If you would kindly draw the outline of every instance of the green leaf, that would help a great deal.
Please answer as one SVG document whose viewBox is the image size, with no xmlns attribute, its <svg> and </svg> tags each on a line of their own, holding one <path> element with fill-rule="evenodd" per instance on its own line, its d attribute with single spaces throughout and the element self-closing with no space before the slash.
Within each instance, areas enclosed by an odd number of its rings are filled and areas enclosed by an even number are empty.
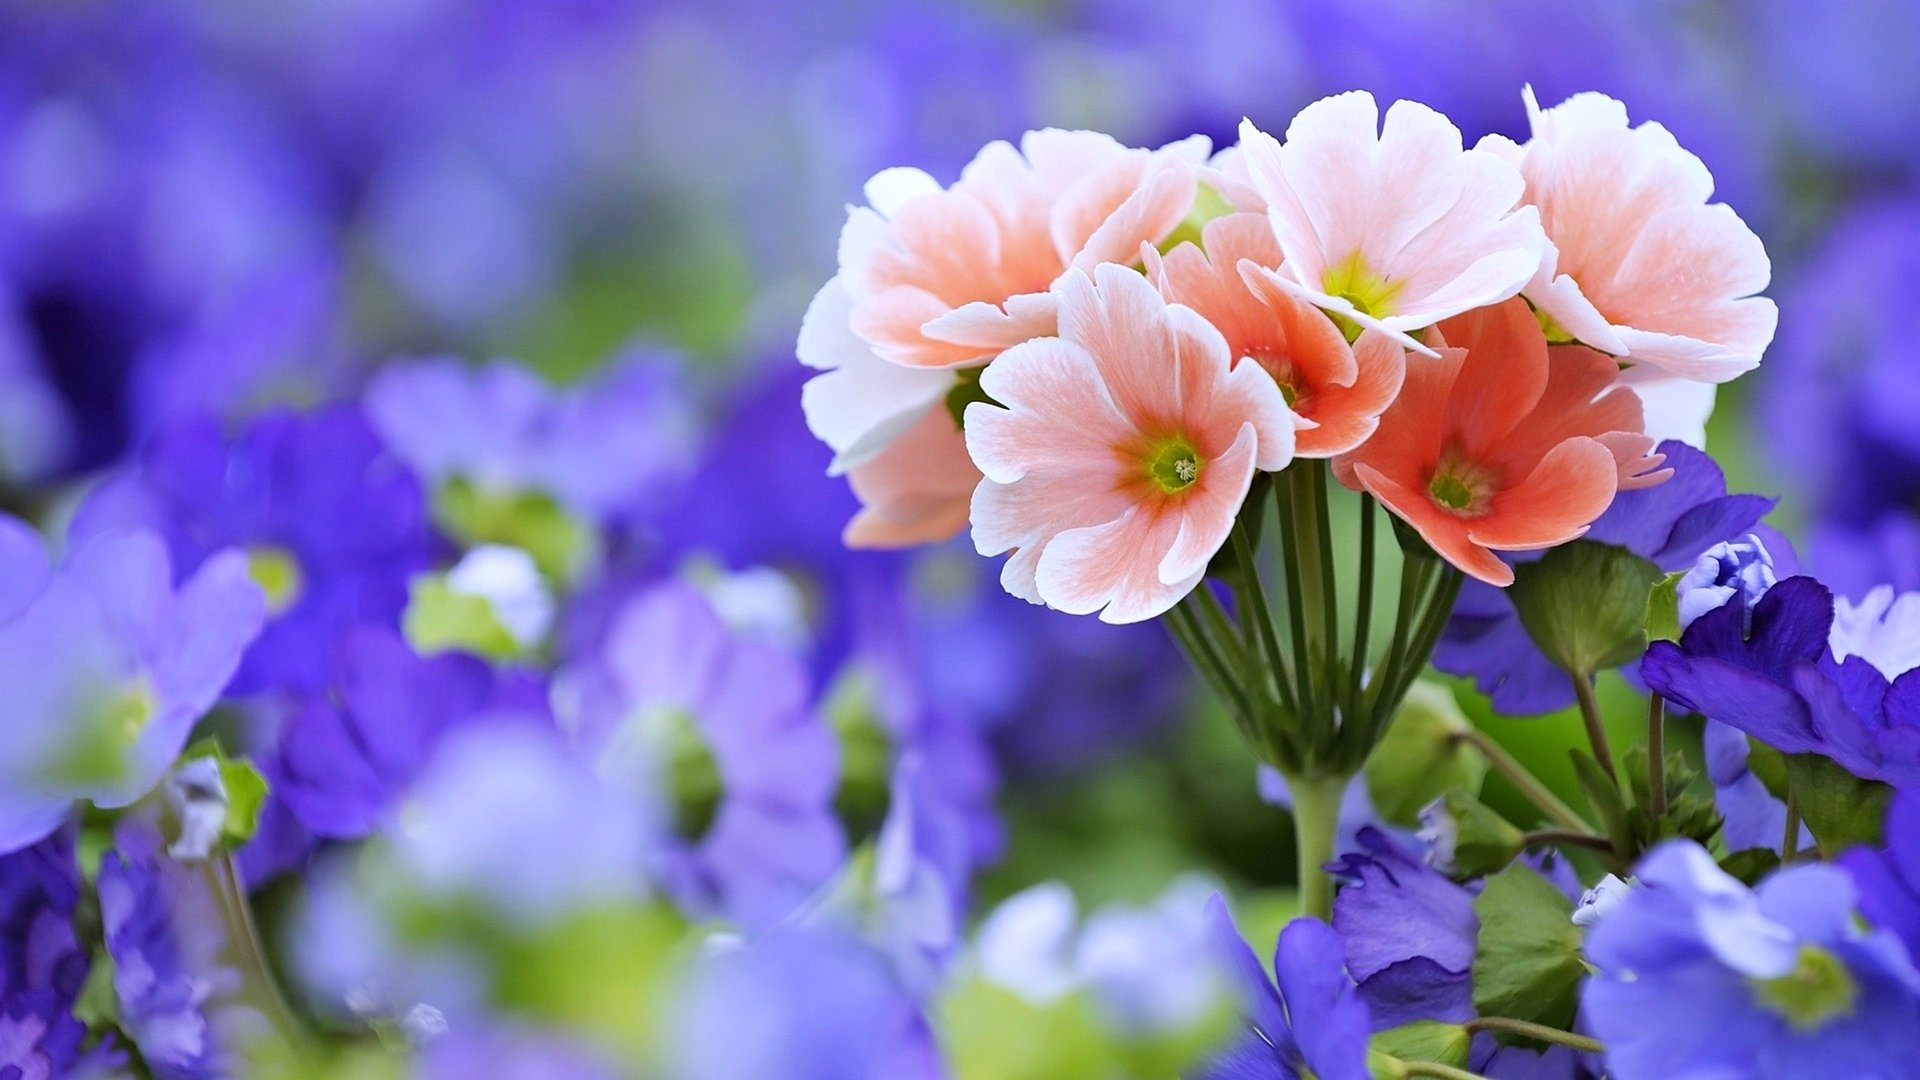
<svg viewBox="0 0 1920 1080">
<path fill-rule="evenodd" d="M 1373 1034 L 1369 1042 L 1369 1049 L 1405 1062 L 1434 1062 L 1458 1068 L 1466 1067 L 1472 1038 L 1462 1025 L 1424 1019 Z"/>
<path fill-rule="evenodd" d="M 1586 970 L 1580 955 L 1582 931 L 1570 921 L 1574 904 L 1555 886 L 1525 863 L 1516 862 L 1488 878 L 1473 907 L 1480 923 L 1473 972 L 1473 1003 L 1481 1014 L 1528 1020 L 1560 1028 L 1570 1027 L 1574 1014 L 1576 989 Z"/>
<path fill-rule="evenodd" d="M 229 758 L 217 741 L 211 738 L 204 738 L 191 745 L 181 756 L 181 762 L 210 757 L 216 762 L 227 801 L 225 816 L 222 825 L 222 844 L 228 851 L 236 850 L 255 836 L 270 786 L 262 773 L 246 758 Z"/>
<path fill-rule="evenodd" d="M 1678 621 L 1678 584 L 1684 576 L 1684 572 L 1675 572 L 1667 575 L 1655 584 L 1648 598 L 1646 610 L 1646 633 L 1649 641 L 1679 641 L 1681 630 Z"/>
<path fill-rule="evenodd" d="M 260 816 L 269 793 L 269 784 L 251 762 L 244 759 L 228 760 L 223 758 L 220 763 L 220 772 L 227 795 L 227 808 L 222 830 L 228 848 L 233 851 L 251 840 L 258 828 Z"/>
<path fill-rule="evenodd" d="M 1554 664 L 1578 678 L 1619 666 L 1639 657 L 1647 645 L 1647 613 L 1651 589 L 1662 576 L 1656 565 L 1624 548 L 1579 539 L 1548 551 L 1540 560 L 1515 566 L 1515 580 L 1508 592 L 1524 627 L 1535 644 Z"/>
<path fill-rule="evenodd" d="M 1371 798 L 1380 816 L 1401 826 L 1415 824 L 1422 809 L 1451 789 L 1477 795 L 1490 766 L 1486 757 L 1457 736 L 1472 727 L 1450 690 L 1442 685 L 1423 680 L 1415 684 L 1395 714 L 1383 739 L 1373 750 L 1366 763 L 1364 773 Z"/>
<path fill-rule="evenodd" d="M 1832 760 L 1816 754 L 1795 754 L 1784 757 L 1789 786 L 1802 818 L 1825 858 L 1831 858 L 1851 846 L 1881 844 L 1886 811 L 1893 789 L 1881 782 L 1858 778 Z"/>
<path fill-rule="evenodd" d="M 1754 886 L 1765 876 L 1781 865 L 1779 853 L 1769 848 L 1755 847 L 1732 853 L 1718 862 L 1722 870 L 1749 886 Z"/>
<path fill-rule="evenodd" d="M 1632 849 L 1633 829 L 1627 805 L 1617 783 L 1609 777 L 1592 756 L 1584 751 L 1576 749 L 1569 751 L 1577 780 L 1616 850 L 1627 851 Z"/>
<path fill-rule="evenodd" d="M 516 659 L 523 655 L 523 649 L 497 617 L 492 605 L 485 597 L 454 591 L 442 575 L 420 575 L 411 582 L 409 603 L 403 619 L 403 631 L 408 643 L 423 656 L 452 651 L 468 652 L 497 661 Z"/>
<path fill-rule="evenodd" d="M 1634 850 L 1644 850 L 1665 839 L 1681 837 L 1705 843 L 1720 829 L 1721 821 L 1711 784 L 1677 748 L 1667 753 L 1664 767 L 1667 812 L 1660 820 L 1654 820 L 1650 813 L 1650 774 L 1647 743 L 1642 740 L 1629 749 L 1621 763 L 1631 791 L 1632 805 L 1628 812 L 1631 834 L 1635 841 Z"/>
<path fill-rule="evenodd" d="M 1788 792 L 1788 782 L 1786 760 L 1782 752 L 1748 735 L 1747 740 L 1749 750 L 1747 761 L 1748 770 L 1763 783 L 1770 795 L 1784 801 Z"/>
</svg>

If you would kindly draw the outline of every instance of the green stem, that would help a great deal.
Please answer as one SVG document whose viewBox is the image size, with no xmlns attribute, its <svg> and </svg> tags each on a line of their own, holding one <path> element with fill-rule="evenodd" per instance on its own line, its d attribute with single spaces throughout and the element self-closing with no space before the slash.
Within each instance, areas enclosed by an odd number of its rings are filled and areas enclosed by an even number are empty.
<svg viewBox="0 0 1920 1080">
<path fill-rule="evenodd" d="M 1464 1026 L 1468 1033 L 1483 1031 L 1514 1036 L 1552 1044 L 1563 1045 L 1584 1053 L 1602 1053 L 1605 1047 L 1597 1040 L 1560 1029 L 1522 1020 L 1503 1017 L 1481 1016 L 1467 1021 Z"/>
<path fill-rule="evenodd" d="M 1301 913 L 1326 921 L 1331 920 L 1334 883 L 1323 867 L 1334 858 L 1341 803 L 1350 778 L 1326 776 L 1288 776 L 1287 781 L 1291 797 L 1296 844 Z"/>
<path fill-rule="evenodd" d="M 1282 701 L 1291 713 L 1295 706 L 1294 695 L 1268 602 L 1257 571 L 1257 553 L 1245 522 L 1236 522 L 1231 534 L 1237 561 L 1241 568 L 1241 587 L 1237 601 L 1250 639 L 1244 645 L 1251 655 L 1263 652 Z"/>
<path fill-rule="evenodd" d="M 241 992 L 268 1020 L 290 1049 L 297 1050 L 306 1045 L 307 1031 L 287 1001 L 265 957 L 265 950 L 232 854 L 219 854 L 198 863 L 198 867 L 221 917 L 229 954 L 238 965 L 242 983 Z"/>
<path fill-rule="evenodd" d="M 1648 772 L 1649 812 L 1656 821 L 1664 817 L 1667 810 L 1664 739 L 1664 698 L 1657 692 L 1650 697 L 1648 716 Z"/>
<path fill-rule="evenodd" d="M 1341 705 L 1338 646 L 1339 636 L 1339 606 L 1334 559 L 1327 477 L 1328 467 L 1323 461 L 1313 461 L 1306 473 L 1314 519 L 1313 529 L 1319 574 L 1318 602 L 1321 614 L 1322 662 L 1330 712 Z"/>
<path fill-rule="evenodd" d="M 1183 601 L 1166 613 L 1165 624 L 1194 667 L 1227 708 L 1243 726 L 1252 717 L 1238 677 L 1215 642 L 1200 625 L 1192 610 Z"/>
<path fill-rule="evenodd" d="M 1371 494 L 1362 492 L 1359 500 L 1360 536 L 1358 591 L 1353 647 L 1349 660 L 1348 701 L 1347 710 L 1350 716 L 1361 716 L 1366 674 L 1371 646 L 1371 626 L 1375 573 L 1375 536 L 1376 514 L 1375 501 Z"/>
<path fill-rule="evenodd" d="M 1545 845 L 1563 845 L 1580 847 L 1611 854 L 1613 850 L 1612 840 L 1593 832 L 1557 829 L 1543 829 L 1528 832 L 1522 837 L 1523 846 L 1530 848 Z"/>
<path fill-rule="evenodd" d="M 1790 782 L 1787 786 L 1785 827 L 1782 843 L 1782 863 L 1789 862 L 1797 856 L 1802 822 L 1796 792 Z"/>
<path fill-rule="evenodd" d="M 1478 728 L 1469 728 L 1456 733 L 1453 737 L 1476 748 L 1510 784 L 1554 822 L 1565 829 L 1590 834 L 1593 827 L 1497 742 Z"/>
<path fill-rule="evenodd" d="M 1287 487 L 1276 497 L 1276 515 L 1281 533 L 1281 552 L 1288 589 L 1288 614 L 1297 704 L 1296 723 L 1312 741 L 1312 745 L 1318 745 L 1313 719 L 1317 714 L 1315 703 L 1315 682 L 1311 673 L 1306 617 L 1303 597 L 1308 587 L 1305 582 L 1294 504 L 1298 501 L 1297 486 L 1291 469 L 1281 475 Z"/>
<path fill-rule="evenodd" d="M 1603 719 L 1595 695 L 1592 675 L 1574 675 L 1572 679 L 1580 711 L 1594 756 L 1608 777 L 1617 783 L 1618 778 Z"/>
</svg>

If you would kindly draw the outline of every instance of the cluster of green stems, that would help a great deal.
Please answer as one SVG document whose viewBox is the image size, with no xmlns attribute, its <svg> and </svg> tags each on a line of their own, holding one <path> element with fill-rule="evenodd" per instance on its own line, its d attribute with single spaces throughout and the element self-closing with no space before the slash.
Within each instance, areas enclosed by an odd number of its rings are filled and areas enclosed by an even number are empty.
<svg viewBox="0 0 1920 1080">
<path fill-rule="evenodd" d="M 1228 551 L 1208 578 L 1166 616 L 1168 627 L 1258 757 L 1285 778 L 1292 798 L 1302 911 L 1324 919 L 1331 914 L 1333 884 L 1323 867 L 1333 858 L 1341 799 L 1428 662 L 1458 595 L 1463 576 L 1409 533 L 1401 532 L 1396 599 L 1384 654 L 1374 659 L 1376 595 L 1383 576 L 1377 549 L 1379 509 L 1370 494 L 1358 498 L 1357 543 L 1337 551 L 1327 463 L 1301 460 L 1280 473 L 1258 478 L 1234 527 Z M 1213 584 L 1217 579 L 1231 598 L 1231 610 Z M 1270 506 L 1275 530 L 1263 528 Z M 1277 541 L 1263 551 L 1263 533 Z M 1343 569 L 1353 575 L 1343 593 Z"/>
</svg>

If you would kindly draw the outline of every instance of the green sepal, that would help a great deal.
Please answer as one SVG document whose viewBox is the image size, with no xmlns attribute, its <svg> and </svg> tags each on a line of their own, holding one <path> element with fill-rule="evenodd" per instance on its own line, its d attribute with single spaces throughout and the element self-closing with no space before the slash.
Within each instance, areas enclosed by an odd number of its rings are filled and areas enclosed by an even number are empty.
<svg viewBox="0 0 1920 1080">
<path fill-rule="evenodd" d="M 1470 1052 L 1471 1036 L 1462 1025 L 1422 1019 L 1374 1034 L 1369 1041 L 1369 1050 L 1405 1062 L 1431 1062 L 1458 1068 L 1466 1067 Z"/>
<path fill-rule="evenodd" d="M 403 635 L 415 651 L 424 656 L 453 651 L 466 652 L 495 661 L 515 660 L 525 655 L 521 645 L 499 620 L 490 601 L 482 596 L 454 591 L 442 575 L 426 574 L 415 577 L 409 586 L 410 597 L 403 619 Z"/>
<path fill-rule="evenodd" d="M 1665 839 L 1681 837 L 1705 844 L 1720 828 L 1722 820 L 1715 803 L 1711 783 L 1678 749 L 1667 752 L 1664 766 L 1667 812 L 1660 820 L 1654 820 L 1648 810 L 1650 804 L 1648 746 L 1643 740 L 1628 750 L 1621 763 L 1633 798 L 1628 815 L 1637 850 L 1645 850 Z"/>
<path fill-rule="evenodd" d="M 1515 581 L 1507 592 L 1532 642 L 1557 666 L 1579 679 L 1622 665 L 1642 655 L 1647 645 L 1647 615 L 1650 592 L 1662 575 L 1656 565 L 1624 548 L 1581 539 L 1548 551 L 1540 560 L 1515 566 Z"/>
<path fill-rule="evenodd" d="M 960 369 L 955 372 L 955 383 L 949 390 L 944 400 L 946 409 L 956 428 L 964 429 L 964 420 L 967 407 L 977 402 L 997 407 L 1005 407 L 986 393 L 981 384 L 981 377 L 987 366 L 983 364 L 975 367 Z"/>
<path fill-rule="evenodd" d="M 202 739 L 189 747 L 181 756 L 181 761 L 211 758 L 216 761 L 226 797 L 226 811 L 222 826 L 222 846 L 229 851 L 237 850 L 255 836 L 270 787 L 264 776 L 248 759 L 228 757 L 218 743 L 211 739 Z"/>
<path fill-rule="evenodd" d="M 1444 811 L 1452 820 L 1456 831 L 1452 864 L 1449 870 L 1452 876 L 1464 880 L 1491 874 L 1508 865 L 1520 852 L 1524 844 L 1524 832 L 1467 792 L 1456 790 L 1447 793 L 1443 799 Z"/>
<path fill-rule="evenodd" d="M 1886 810 L 1894 789 L 1883 783 L 1857 777 L 1832 760 L 1818 754 L 1791 754 L 1784 758 L 1791 791 L 1804 822 L 1815 838 L 1822 856 L 1831 859 L 1845 849 L 1858 845 L 1877 845 L 1882 842 Z"/>
<path fill-rule="evenodd" d="M 1479 1014 L 1527 1020 L 1562 1029 L 1570 1027 L 1574 1015 L 1576 988 L 1587 971 L 1581 957 L 1582 932 L 1571 920 L 1573 904 L 1561 890 L 1523 862 L 1515 862 L 1490 877 L 1473 904 L 1479 927 L 1473 970 L 1473 1002 Z"/>
<path fill-rule="evenodd" d="M 1646 634 L 1649 641 L 1678 641 L 1681 633 L 1678 618 L 1678 585 L 1684 574 L 1679 571 L 1667 575 L 1654 585 L 1648 597 L 1646 608 Z"/>
<path fill-rule="evenodd" d="M 1369 793 L 1378 814 L 1394 824 L 1415 825 L 1422 809 L 1452 789 L 1477 796 L 1490 766 L 1487 758 L 1458 736 L 1472 726 L 1449 688 L 1423 679 L 1415 683 L 1396 712 L 1381 741 L 1372 751 L 1363 769 Z"/>
<path fill-rule="evenodd" d="M 1400 519 L 1397 515 L 1389 514 L 1388 519 L 1392 525 L 1395 537 L 1404 556 L 1411 559 L 1439 560 L 1439 556 L 1420 534 L 1417 530 Z"/>
</svg>

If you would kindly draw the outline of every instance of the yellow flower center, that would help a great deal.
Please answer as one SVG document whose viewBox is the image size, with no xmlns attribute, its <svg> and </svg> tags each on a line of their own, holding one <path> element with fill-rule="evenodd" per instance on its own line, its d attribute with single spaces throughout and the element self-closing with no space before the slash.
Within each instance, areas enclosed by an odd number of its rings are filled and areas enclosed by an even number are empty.
<svg viewBox="0 0 1920 1080">
<path fill-rule="evenodd" d="M 1195 448 L 1184 438 L 1175 436 L 1158 444 L 1146 462 L 1146 472 L 1155 485 L 1165 494 L 1175 494 L 1197 483 L 1205 464 Z"/>
</svg>

